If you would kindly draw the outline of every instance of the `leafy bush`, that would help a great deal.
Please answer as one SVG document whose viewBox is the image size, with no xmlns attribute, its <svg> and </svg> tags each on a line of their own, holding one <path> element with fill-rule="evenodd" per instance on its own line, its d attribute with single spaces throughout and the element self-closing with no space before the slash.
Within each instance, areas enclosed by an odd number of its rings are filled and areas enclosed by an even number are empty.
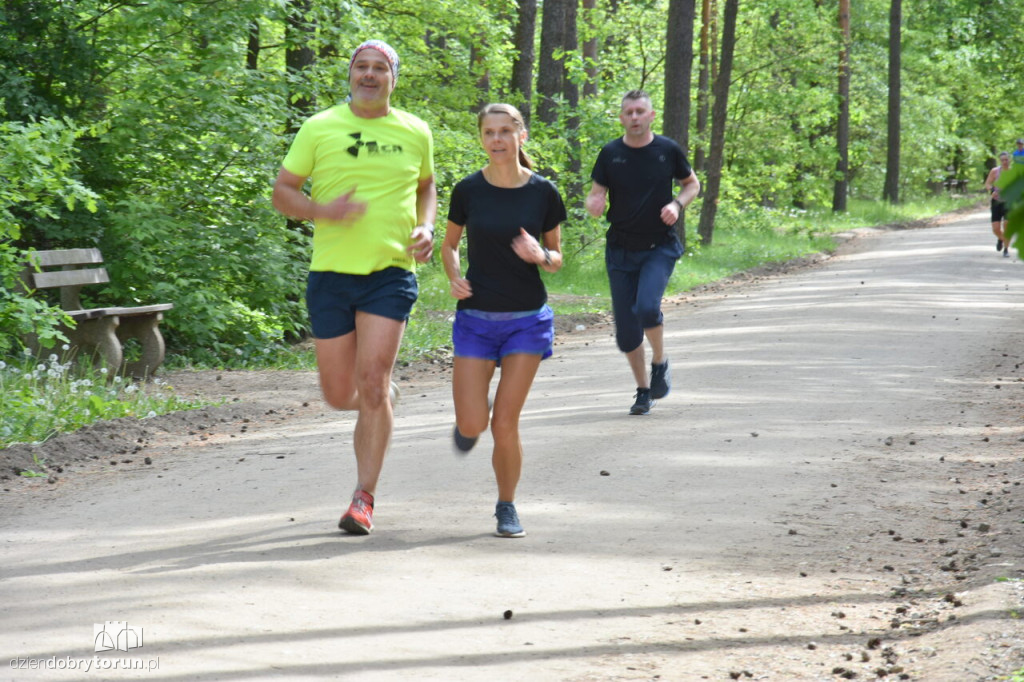
<svg viewBox="0 0 1024 682">
<path fill-rule="evenodd" d="M 52 217 L 61 209 L 70 211 L 83 207 L 88 211 L 96 211 L 96 193 L 80 183 L 76 177 L 78 169 L 75 140 L 91 131 L 76 126 L 71 120 L 44 119 L 32 123 L 0 122 L 0 285 L 0 358 L 15 349 L 24 335 L 35 334 L 44 346 L 49 347 L 63 338 L 56 327 L 65 317 L 58 309 L 30 295 L 21 278 L 28 251 L 18 245 L 24 221 L 33 219 Z"/>
</svg>

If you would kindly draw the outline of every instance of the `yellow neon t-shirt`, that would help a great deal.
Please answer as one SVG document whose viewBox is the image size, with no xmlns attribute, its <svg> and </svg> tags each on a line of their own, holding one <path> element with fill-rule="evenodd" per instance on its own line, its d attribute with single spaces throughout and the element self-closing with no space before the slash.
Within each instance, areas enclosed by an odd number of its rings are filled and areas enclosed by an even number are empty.
<svg viewBox="0 0 1024 682">
<path fill-rule="evenodd" d="M 368 274 L 393 266 L 415 271 L 415 261 L 406 251 L 411 233 L 417 222 L 416 202 L 418 182 L 433 176 L 433 145 L 431 133 L 426 123 L 414 115 L 392 108 L 385 117 L 366 119 L 354 115 L 347 104 L 341 104 L 312 116 L 301 126 L 282 164 L 289 172 L 312 179 L 311 196 L 317 203 L 327 203 L 355 188 L 352 200 L 366 203 L 366 213 L 351 223 L 322 220 L 315 221 L 311 270 L 340 272 L 350 274 Z"/>
</svg>

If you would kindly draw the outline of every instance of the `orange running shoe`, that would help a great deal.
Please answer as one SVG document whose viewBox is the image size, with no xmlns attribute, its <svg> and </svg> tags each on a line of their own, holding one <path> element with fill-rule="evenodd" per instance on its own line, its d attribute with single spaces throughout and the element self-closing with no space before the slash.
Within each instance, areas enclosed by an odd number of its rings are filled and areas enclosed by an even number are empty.
<svg viewBox="0 0 1024 682">
<path fill-rule="evenodd" d="M 356 535 L 368 535 L 373 528 L 372 517 L 374 502 L 373 495 L 359 489 L 355 494 L 348 509 L 339 522 L 339 528 L 348 533 Z"/>
</svg>

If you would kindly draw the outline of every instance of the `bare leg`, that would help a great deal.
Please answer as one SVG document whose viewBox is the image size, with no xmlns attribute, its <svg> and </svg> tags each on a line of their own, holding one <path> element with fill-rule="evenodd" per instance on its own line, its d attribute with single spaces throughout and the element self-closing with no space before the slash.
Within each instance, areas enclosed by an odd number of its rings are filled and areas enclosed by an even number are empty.
<svg viewBox="0 0 1024 682">
<path fill-rule="evenodd" d="M 513 503 L 521 473 L 523 454 L 519 431 L 520 416 L 541 360 L 540 355 L 528 354 L 511 354 L 502 359 L 501 374 L 496 392 L 491 423 L 491 429 L 494 440 L 492 463 L 498 487 L 498 500 Z"/>
<path fill-rule="evenodd" d="M 456 424 L 461 434 L 469 438 L 475 438 L 488 427 L 490 412 L 487 402 L 490 382 L 495 371 L 496 363 L 490 360 L 471 358 L 456 357 L 454 361 L 452 390 L 456 417 Z"/>
<path fill-rule="evenodd" d="M 995 236 L 1000 240 L 1004 240 L 1004 236 L 1003 221 L 996 221 L 991 223 L 992 231 Z"/>
<path fill-rule="evenodd" d="M 642 342 L 635 350 L 625 353 L 638 388 L 649 388 L 644 347 Z"/>
<path fill-rule="evenodd" d="M 658 326 L 644 329 L 644 333 L 651 346 L 652 352 L 651 362 L 655 364 L 661 364 L 664 360 L 664 325 L 658 325 Z"/>
<path fill-rule="evenodd" d="M 356 341 L 356 330 L 342 336 L 328 339 L 315 339 L 315 348 L 321 388 L 325 400 L 332 408 L 340 410 L 356 410 L 359 405 L 355 381 Z"/>
<path fill-rule="evenodd" d="M 404 322 L 360 312 L 356 315 L 356 331 L 334 339 L 317 340 L 316 345 L 321 384 L 325 399 L 333 408 L 349 410 L 354 409 L 359 411 L 354 436 L 354 446 L 357 463 L 357 488 L 373 495 L 390 441 L 393 425 L 393 415 L 389 392 L 391 375 L 405 326 Z"/>
</svg>

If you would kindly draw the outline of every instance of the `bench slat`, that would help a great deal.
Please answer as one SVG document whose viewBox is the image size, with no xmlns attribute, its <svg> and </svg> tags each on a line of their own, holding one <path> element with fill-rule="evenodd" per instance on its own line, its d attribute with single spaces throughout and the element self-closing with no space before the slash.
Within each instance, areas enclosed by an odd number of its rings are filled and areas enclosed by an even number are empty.
<svg viewBox="0 0 1024 682">
<path fill-rule="evenodd" d="M 173 308 L 174 304 L 154 304 L 154 305 L 134 307 L 117 307 L 104 309 L 107 314 L 112 316 L 127 317 L 142 315 L 146 315 L 169 310 Z"/>
<path fill-rule="evenodd" d="M 91 284 L 109 283 L 109 277 L 107 271 L 101 267 L 97 269 L 65 270 L 59 271 L 30 273 L 33 280 L 35 288 L 41 289 L 68 286 L 77 286 Z"/>
<path fill-rule="evenodd" d="M 68 311 L 64 311 L 67 315 L 78 322 L 109 316 L 109 309 L 105 308 L 94 308 L 96 309 L 91 309 Z"/>
<path fill-rule="evenodd" d="M 37 251 L 29 255 L 31 260 L 41 267 L 98 264 L 104 261 L 98 248 L 79 248 L 77 249 L 51 250 Z"/>
</svg>

